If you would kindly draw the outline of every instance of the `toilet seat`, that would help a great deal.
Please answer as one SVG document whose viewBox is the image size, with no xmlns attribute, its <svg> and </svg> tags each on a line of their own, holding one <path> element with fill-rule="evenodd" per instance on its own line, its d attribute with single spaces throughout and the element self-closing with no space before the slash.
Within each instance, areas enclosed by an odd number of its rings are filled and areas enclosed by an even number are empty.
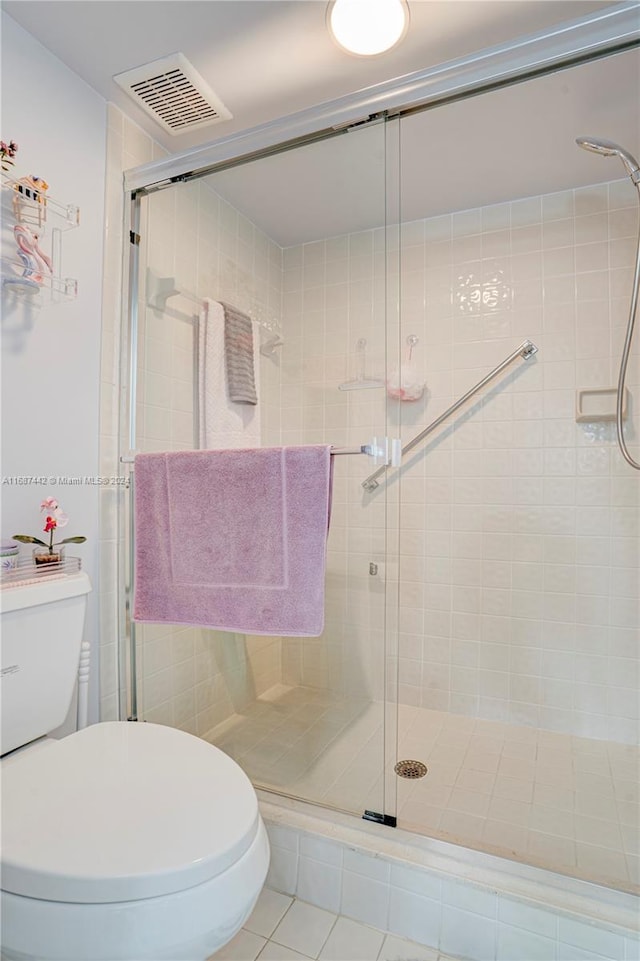
<svg viewBox="0 0 640 961">
<path fill-rule="evenodd" d="M 47 901 L 91 903 L 134 901 L 178 892 L 210 880 L 234 865 L 252 845 L 261 825 L 256 794 L 244 772 L 228 756 L 202 739 L 172 728 L 148 723 L 101 722 L 53 743 L 45 751 L 27 751 L 3 764 L 3 816 L 2 891 Z"/>
</svg>

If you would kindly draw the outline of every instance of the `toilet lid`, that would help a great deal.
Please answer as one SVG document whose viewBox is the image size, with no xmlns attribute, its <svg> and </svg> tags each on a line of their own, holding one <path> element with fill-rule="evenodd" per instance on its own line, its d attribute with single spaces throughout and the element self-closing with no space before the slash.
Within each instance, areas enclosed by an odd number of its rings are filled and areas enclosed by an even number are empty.
<svg viewBox="0 0 640 961">
<path fill-rule="evenodd" d="M 44 900 L 91 903 L 134 900 L 168 894 L 207 881 L 235 863 L 250 846 L 260 826 L 256 793 L 243 771 L 227 755 L 201 739 L 181 731 L 150 723 L 102 722 L 52 743 L 48 750 L 26 751 L 2 762 L 2 890 Z"/>
</svg>

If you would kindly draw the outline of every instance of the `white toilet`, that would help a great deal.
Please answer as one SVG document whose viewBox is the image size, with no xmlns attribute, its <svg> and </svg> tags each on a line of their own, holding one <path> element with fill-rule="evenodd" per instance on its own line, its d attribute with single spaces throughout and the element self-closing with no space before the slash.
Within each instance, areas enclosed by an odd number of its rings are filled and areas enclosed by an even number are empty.
<svg viewBox="0 0 640 961">
<path fill-rule="evenodd" d="M 91 587 L 88 577 L 80 573 L 1 590 L 2 634 L 2 846 L 1 863 L 2 959 L 8 961 L 164 961 L 202 961 L 231 939 L 251 913 L 265 880 L 269 861 L 268 840 L 253 787 L 241 769 L 221 751 L 198 738 L 178 730 L 149 723 L 103 722 L 57 740 L 45 737 L 66 719 L 77 675 L 86 600 Z"/>
</svg>

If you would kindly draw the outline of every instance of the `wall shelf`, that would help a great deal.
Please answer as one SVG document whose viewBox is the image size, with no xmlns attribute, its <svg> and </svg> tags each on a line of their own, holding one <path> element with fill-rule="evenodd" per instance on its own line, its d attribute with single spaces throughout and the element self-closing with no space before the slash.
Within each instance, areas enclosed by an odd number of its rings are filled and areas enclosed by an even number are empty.
<svg viewBox="0 0 640 961">
<path fill-rule="evenodd" d="M 36 182 L 31 177 L 17 177 L 3 170 L 1 174 L 2 189 L 11 196 L 11 204 L 16 222 L 39 227 L 41 235 L 48 221 L 53 229 L 66 230 L 78 227 L 80 219 L 80 210 L 76 205 L 63 203 L 50 196 L 44 191 L 38 191 Z M 30 181 L 34 182 L 35 187 L 31 186 Z"/>
<path fill-rule="evenodd" d="M 190 321 L 199 315 L 204 299 L 181 287 L 174 277 L 157 277 L 151 269 L 147 267 L 147 305 L 159 314 L 164 314 L 171 317 Z M 277 348 L 284 345 L 280 325 L 275 318 L 265 319 L 261 316 L 262 312 L 262 306 L 257 304 L 252 307 L 242 308 L 249 318 L 258 326 L 260 338 L 260 353 L 265 356 L 272 356 Z M 168 301 L 172 298 L 182 298 L 197 308 L 197 313 L 191 312 L 187 313 L 168 306 Z"/>
<path fill-rule="evenodd" d="M 2 289 L 20 296 L 36 296 L 47 290 L 55 300 L 59 297 L 70 300 L 74 299 L 77 295 L 78 289 L 78 281 L 73 278 L 65 278 L 50 274 L 42 274 L 39 282 L 30 279 L 28 270 L 22 263 L 3 257 L 1 261 L 2 277 Z"/>
<path fill-rule="evenodd" d="M 615 422 L 617 415 L 616 411 L 617 403 L 617 386 L 608 388 L 600 388 L 580 389 L 576 390 L 576 412 L 575 417 L 576 423 L 598 423 Z M 623 421 L 627 418 L 629 391 L 625 388 L 621 412 Z"/>
<path fill-rule="evenodd" d="M 2 240 L 2 256 L 1 260 L 2 292 L 8 296 L 42 301 L 48 298 L 54 301 L 75 299 L 78 291 L 77 279 L 62 276 L 61 271 L 63 233 L 79 226 L 80 218 L 79 206 L 61 202 L 48 195 L 45 182 L 33 176 L 18 176 L 3 169 L 1 182 L 2 190 L 2 218 L 5 229 Z"/>
</svg>

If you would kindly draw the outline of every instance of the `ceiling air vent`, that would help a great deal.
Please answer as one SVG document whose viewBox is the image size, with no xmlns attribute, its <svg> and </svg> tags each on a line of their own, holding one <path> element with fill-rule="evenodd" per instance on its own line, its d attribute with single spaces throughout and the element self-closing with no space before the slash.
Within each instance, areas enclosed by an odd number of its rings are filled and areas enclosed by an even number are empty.
<svg viewBox="0 0 640 961">
<path fill-rule="evenodd" d="M 171 135 L 177 135 L 233 118 L 230 113 L 183 54 L 177 53 L 114 76 L 114 81 L 143 109 Z"/>
</svg>

